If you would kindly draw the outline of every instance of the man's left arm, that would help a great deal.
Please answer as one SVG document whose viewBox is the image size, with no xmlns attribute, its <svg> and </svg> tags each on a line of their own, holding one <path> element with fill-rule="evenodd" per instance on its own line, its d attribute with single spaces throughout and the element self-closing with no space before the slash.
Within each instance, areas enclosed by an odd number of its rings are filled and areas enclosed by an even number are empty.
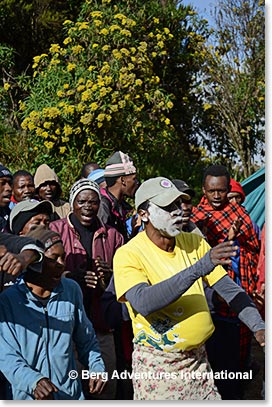
<svg viewBox="0 0 272 407">
<path fill-rule="evenodd" d="M 211 286 L 229 305 L 233 311 L 237 313 L 238 317 L 254 334 L 256 339 L 261 346 L 265 346 L 265 324 L 259 312 L 254 303 L 248 294 L 240 287 L 227 275 L 226 275 Z"/>
</svg>

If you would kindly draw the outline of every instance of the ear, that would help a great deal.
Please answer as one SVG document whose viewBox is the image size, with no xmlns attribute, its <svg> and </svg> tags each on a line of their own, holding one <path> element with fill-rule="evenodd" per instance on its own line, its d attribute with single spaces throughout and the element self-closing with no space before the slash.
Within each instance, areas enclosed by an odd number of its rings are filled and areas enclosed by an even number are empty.
<svg viewBox="0 0 272 407">
<path fill-rule="evenodd" d="M 121 184 L 124 186 L 126 186 L 126 181 L 125 177 L 121 176 L 120 179 Z"/>
<path fill-rule="evenodd" d="M 202 186 L 202 191 L 205 196 L 205 188 L 206 187 Z"/>
<path fill-rule="evenodd" d="M 142 221 L 146 223 L 147 221 L 148 223 L 148 212 L 142 209 L 140 209 L 138 213 L 139 217 L 140 215 L 141 221 Z"/>
</svg>

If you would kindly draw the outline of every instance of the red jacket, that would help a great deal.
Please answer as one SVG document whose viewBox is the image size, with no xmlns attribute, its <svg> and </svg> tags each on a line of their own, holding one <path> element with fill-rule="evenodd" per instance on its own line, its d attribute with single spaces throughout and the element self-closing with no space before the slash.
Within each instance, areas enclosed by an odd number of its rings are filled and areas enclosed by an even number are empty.
<svg viewBox="0 0 272 407">
<path fill-rule="evenodd" d="M 57 232 L 61 235 L 66 255 L 66 270 L 76 273 L 78 271 L 90 269 L 87 265 L 87 254 L 79 239 L 79 235 L 70 220 L 69 215 L 65 218 L 57 220 L 50 223 L 50 229 Z M 94 234 L 92 246 L 92 256 L 94 260 L 98 255 L 112 267 L 112 263 L 113 257 L 116 251 L 124 242 L 123 236 L 118 231 L 112 227 L 104 224 L 100 220 L 101 226 Z M 102 316 L 102 313 L 100 305 L 100 298 L 103 292 L 99 285 L 94 289 L 88 288 L 82 285 L 83 298 L 87 315 L 91 320 L 96 331 L 98 330 L 104 332 L 109 330 Z"/>
</svg>

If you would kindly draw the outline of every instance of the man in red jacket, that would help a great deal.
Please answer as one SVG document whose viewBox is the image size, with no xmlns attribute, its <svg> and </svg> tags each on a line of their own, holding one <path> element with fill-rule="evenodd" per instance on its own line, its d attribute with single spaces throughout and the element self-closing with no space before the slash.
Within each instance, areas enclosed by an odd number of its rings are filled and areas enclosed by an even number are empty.
<svg viewBox="0 0 272 407">
<path fill-rule="evenodd" d="M 101 297 L 109 281 L 112 274 L 112 261 L 114 253 L 123 243 L 123 237 L 116 229 L 103 223 L 97 216 L 101 198 L 100 191 L 98 184 L 90 180 L 83 178 L 74 183 L 71 188 L 69 201 L 72 212 L 67 217 L 50 223 L 50 228 L 60 234 L 62 238 L 66 255 L 66 269 L 70 271 L 68 276 L 72 278 L 78 282 L 82 290 L 84 304 L 87 315 L 93 324 L 101 350 L 102 356 L 110 379 L 102 395 L 96 397 L 99 399 L 115 399 L 116 385 L 116 379 L 111 380 L 111 374 L 116 368 L 116 361 L 114 340 L 112 331 L 105 322 L 101 306 Z M 84 397 L 89 397 L 87 392 Z"/>
</svg>

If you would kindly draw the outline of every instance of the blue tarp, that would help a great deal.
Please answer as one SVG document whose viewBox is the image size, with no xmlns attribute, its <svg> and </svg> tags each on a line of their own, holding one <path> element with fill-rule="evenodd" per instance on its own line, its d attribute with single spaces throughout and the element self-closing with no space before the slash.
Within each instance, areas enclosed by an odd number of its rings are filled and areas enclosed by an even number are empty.
<svg viewBox="0 0 272 407">
<path fill-rule="evenodd" d="M 249 177 L 243 181 L 241 183 L 246 196 L 246 198 L 243 204 L 253 221 L 258 225 L 261 230 L 263 226 L 265 221 L 265 167 L 261 168 Z"/>
</svg>

